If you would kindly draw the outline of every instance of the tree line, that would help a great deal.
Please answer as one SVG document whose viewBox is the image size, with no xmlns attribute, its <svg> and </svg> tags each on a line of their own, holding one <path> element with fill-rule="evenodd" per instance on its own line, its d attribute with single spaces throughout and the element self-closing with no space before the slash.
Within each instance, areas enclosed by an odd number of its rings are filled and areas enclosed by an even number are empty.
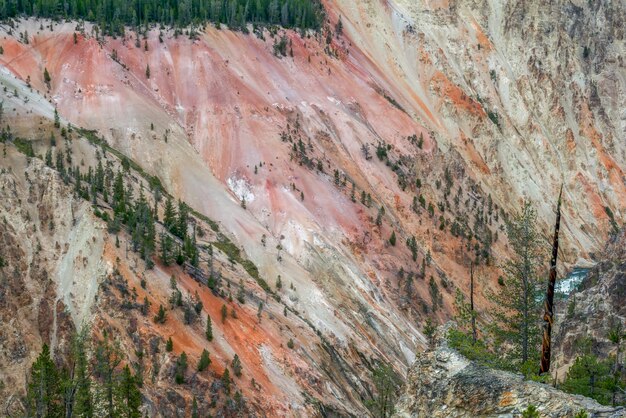
<svg viewBox="0 0 626 418">
<path fill-rule="evenodd" d="M 33 365 L 28 380 L 25 416 L 58 418 L 65 417 L 116 417 L 137 418 L 141 417 L 140 407 L 142 402 L 140 387 L 144 384 L 141 375 L 133 372 L 128 364 L 123 365 L 124 357 L 118 344 L 113 342 L 106 334 L 91 347 L 87 338 L 87 334 L 84 330 L 73 338 L 72 348 L 65 364 L 58 366 L 53 359 L 49 347 L 45 344 Z"/>
<path fill-rule="evenodd" d="M 0 0 L 0 19 L 16 18 L 22 16 L 34 16 L 40 18 L 85 20 L 97 23 L 105 33 L 119 35 L 123 34 L 125 26 L 137 27 L 143 25 L 158 23 L 171 26 L 183 27 L 193 24 L 202 24 L 208 22 L 220 23 L 236 29 L 244 29 L 247 23 L 266 25 L 280 25 L 288 28 L 319 29 L 323 19 L 323 9 L 318 0 L 127 0 Z"/>
</svg>

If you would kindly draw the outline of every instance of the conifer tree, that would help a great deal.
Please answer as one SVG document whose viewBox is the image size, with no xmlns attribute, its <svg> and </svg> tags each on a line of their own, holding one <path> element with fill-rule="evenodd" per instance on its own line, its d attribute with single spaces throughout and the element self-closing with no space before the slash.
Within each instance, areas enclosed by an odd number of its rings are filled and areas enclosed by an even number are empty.
<svg viewBox="0 0 626 418">
<path fill-rule="evenodd" d="M 45 66 L 43 75 L 44 77 L 44 81 L 48 88 L 49 90 L 51 87 L 51 77 L 46 67 Z"/>
<path fill-rule="evenodd" d="M 166 228 L 169 232 L 173 233 L 175 232 L 176 218 L 177 218 L 175 209 L 170 196 L 167 197 L 164 208 L 163 222 Z"/>
<path fill-rule="evenodd" d="M 226 305 L 223 305 L 221 309 L 221 316 L 222 322 L 223 324 L 226 320 L 227 316 L 227 309 Z"/>
<path fill-rule="evenodd" d="M 509 350 L 496 349 L 496 352 L 502 353 L 505 361 L 514 370 L 523 371 L 539 362 L 539 349 L 541 338 L 540 328 L 541 292 L 538 268 L 542 263 L 542 258 L 540 244 L 540 238 L 535 228 L 537 222 L 536 213 L 529 202 L 525 202 L 521 213 L 507 222 L 507 234 L 513 253 L 512 258 L 502 266 L 506 274 L 503 286 L 496 292 L 489 295 L 490 299 L 494 302 L 495 312 L 495 321 L 490 325 L 496 342 L 513 348 Z"/>
<path fill-rule="evenodd" d="M 194 395 L 192 405 L 191 418 L 197 418 L 201 417 L 199 415 L 197 401 L 195 396 Z"/>
<path fill-rule="evenodd" d="M 213 339 L 212 323 L 210 315 L 207 314 L 207 322 L 205 335 L 208 341 L 212 341 Z"/>
<path fill-rule="evenodd" d="M 230 373 L 228 368 L 225 368 L 224 372 L 221 379 L 223 386 L 225 390 L 226 394 L 230 394 L 231 384 Z"/>
<path fill-rule="evenodd" d="M 185 375 L 187 368 L 187 354 L 183 351 L 178 359 L 176 363 L 175 372 L 175 381 L 177 384 L 181 384 L 185 383 Z"/>
<path fill-rule="evenodd" d="M 211 363 L 209 352 L 205 349 L 203 349 L 197 368 L 199 372 L 201 372 L 205 370 Z"/>
<path fill-rule="evenodd" d="M 138 388 L 137 378 L 132 374 L 128 364 L 122 370 L 119 379 L 119 383 L 117 387 L 117 394 L 119 405 L 117 409 L 117 416 L 127 418 L 139 418 L 142 416 L 139 410 L 141 403 L 141 393 Z"/>
<path fill-rule="evenodd" d="M 95 376 L 99 379 L 98 404 L 100 408 L 97 414 L 99 416 L 113 418 L 118 416 L 116 389 L 117 387 L 116 370 L 122 361 L 122 354 L 118 345 L 110 340 L 107 333 L 105 332 L 104 338 L 97 343 L 95 355 L 96 362 L 95 367 Z"/>
<path fill-rule="evenodd" d="M 176 235 L 184 241 L 186 236 L 187 236 L 188 214 L 189 209 L 185 203 L 179 200 L 178 205 L 178 217 L 176 223 L 175 235 Z"/>
<path fill-rule="evenodd" d="M 41 417 L 62 417 L 64 409 L 63 404 L 62 381 L 58 370 L 51 357 L 47 344 L 44 344 L 41 352 L 32 367 L 29 384 L 28 385 L 27 402 L 28 416 Z"/>
<path fill-rule="evenodd" d="M 78 335 L 74 337 L 73 348 L 73 354 L 74 366 L 72 391 L 73 403 L 72 408 L 66 400 L 66 416 L 75 416 L 85 418 L 89 418 L 94 417 L 94 408 L 91 390 L 91 383 L 89 365 L 87 355 L 87 337 L 88 339 L 87 329 L 83 329 Z M 72 410 L 68 410 L 70 407 Z"/>
<path fill-rule="evenodd" d="M 160 324 L 161 324 L 165 323 L 167 314 L 163 305 L 160 305 L 158 312 L 154 319 L 154 322 Z"/>
<path fill-rule="evenodd" d="M 236 353 L 231 363 L 231 366 L 236 377 L 241 377 L 242 372 L 242 369 L 241 362 L 237 354 Z"/>
</svg>

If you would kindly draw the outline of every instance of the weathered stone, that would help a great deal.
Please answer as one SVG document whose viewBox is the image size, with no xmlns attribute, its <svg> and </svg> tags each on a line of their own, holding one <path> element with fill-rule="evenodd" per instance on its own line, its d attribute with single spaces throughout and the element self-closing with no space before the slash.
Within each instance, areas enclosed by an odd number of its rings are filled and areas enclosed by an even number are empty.
<svg viewBox="0 0 626 418">
<path fill-rule="evenodd" d="M 530 405 L 537 407 L 541 417 L 559 418 L 564 417 L 572 417 L 580 411 L 586 411 L 590 417 L 603 417 L 612 418 L 626 416 L 626 411 L 622 408 L 615 408 L 603 406 L 591 399 L 576 395 L 567 394 L 547 385 L 526 380 L 520 375 L 484 367 L 470 361 L 448 346 L 444 338 L 440 337 L 436 349 L 420 354 L 410 371 L 405 389 L 396 407 L 395 418 L 423 417 L 517 417 Z M 445 334 L 445 327 L 440 334 Z"/>
</svg>

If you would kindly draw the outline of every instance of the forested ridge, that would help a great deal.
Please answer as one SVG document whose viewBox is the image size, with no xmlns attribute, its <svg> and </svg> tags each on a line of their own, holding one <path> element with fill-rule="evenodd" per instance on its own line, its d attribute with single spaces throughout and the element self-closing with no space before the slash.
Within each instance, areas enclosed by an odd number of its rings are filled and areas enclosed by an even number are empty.
<svg viewBox="0 0 626 418">
<path fill-rule="evenodd" d="M 159 23 L 171 26 L 184 26 L 209 22 L 225 24 L 232 28 L 243 28 L 248 23 L 276 25 L 306 29 L 318 29 L 321 25 L 323 9 L 318 0 L 0 0 L 0 18 L 5 19 L 23 16 L 33 16 L 41 18 L 68 19 L 82 19 L 98 23 L 107 33 L 121 33 L 124 26 L 136 26 L 153 23 Z"/>
</svg>

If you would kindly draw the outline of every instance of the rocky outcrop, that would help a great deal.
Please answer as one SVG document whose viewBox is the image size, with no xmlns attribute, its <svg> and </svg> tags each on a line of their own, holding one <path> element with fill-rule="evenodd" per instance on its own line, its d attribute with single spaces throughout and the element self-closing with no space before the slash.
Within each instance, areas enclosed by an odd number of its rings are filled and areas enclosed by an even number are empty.
<svg viewBox="0 0 626 418">
<path fill-rule="evenodd" d="M 577 395 L 566 394 L 547 385 L 525 380 L 521 375 L 487 368 L 470 361 L 449 347 L 444 338 L 440 338 L 436 349 L 420 354 L 409 373 L 406 387 L 396 407 L 395 418 L 421 417 L 518 417 L 531 405 L 536 407 L 541 417 L 572 417 L 581 411 L 586 411 L 590 417 L 621 417 L 626 416 L 624 409 L 601 406 L 596 401 Z M 445 336 L 445 329 L 440 333 Z"/>
</svg>

